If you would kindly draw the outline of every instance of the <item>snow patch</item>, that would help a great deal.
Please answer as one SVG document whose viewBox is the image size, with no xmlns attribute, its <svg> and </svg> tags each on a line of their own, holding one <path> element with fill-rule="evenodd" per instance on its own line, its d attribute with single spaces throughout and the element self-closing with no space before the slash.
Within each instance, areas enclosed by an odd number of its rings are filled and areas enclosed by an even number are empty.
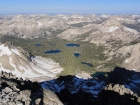
<svg viewBox="0 0 140 105">
<path fill-rule="evenodd" d="M 135 34 L 139 34 L 138 33 L 136 30 L 125 27 L 124 26 L 125 31 L 127 31 L 131 32 Z"/>
<path fill-rule="evenodd" d="M 88 79 L 92 78 L 90 75 L 90 74 L 83 72 L 76 75 L 77 78 Z"/>
<path fill-rule="evenodd" d="M 16 70 L 16 67 L 12 60 L 12 57 L 10 57 L 9 60 L 10 65 Z"/>
<path fill-rule="evenodd" d="M 37 22 L 39 27 L 41 27 L 43 24 L 41 22 Z"/>
<path fill-rule="evenodd" d="M 118 29 L 120 27 L 114 26 L 113 26 L 109 28 L 108 32 L 112 32 Z"/>
<path fill-rule="evenodd" d="M 128 63 L 128 59 L 127 60 L 126 58 L 125 63 Z"/>
<path fill-rule="evenodd" d="M 6 55 L 10 56 L 12 53 L 9 48 L 4 46 L 4 44 L 3 44 L 1 45 L 0 46 L 0 56 Z"/>
<path fill-rule="evenodd" d="M 11 49 L 11 51 L 17 55 L 19 55 L 20 57 L 19 51 L 16 49 Z"/>
</svg>

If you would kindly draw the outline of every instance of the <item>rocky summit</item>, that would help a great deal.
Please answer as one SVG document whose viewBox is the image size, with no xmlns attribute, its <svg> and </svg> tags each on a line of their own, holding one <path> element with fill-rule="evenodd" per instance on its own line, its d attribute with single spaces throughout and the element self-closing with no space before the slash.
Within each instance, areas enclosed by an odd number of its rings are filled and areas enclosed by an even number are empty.
<svg viewBox="0 0 140 105">
<path fill-rule="evenodd" d="M 140 85 L 139 78 L 140 74 L 133 71 L 127 70 L 123 68 L 116 67 L 112 72 L 108 73 L 108 77 L 104 77 L 104 75 L 100 75 L 96 78 L 88 79 L 84 80 L 84 79 L 77 78 L 73 76 L 69 76 L 59 77 L 58 79 L 44 82 L 38 83 L 37 82 L 25 81 L 22 79 L 16 79 L 16 77 L 11 74 L 6 73 L 2 72 L 1 74 L 0 85 L 0 105 L 105 105 L 109 104 L 122 105 L 140 105 L 140 91 L 139 87 Z M 98 86 L 101 85 L 102 83 L 102 86 Z"/>
<path fill-rule="evenodd" d="M 25 81 L 21 79 L 19 80 L 16 79 L 12 74 L 2 73 L 0 81 L 0 105 L 63 105 L 61 101 L 59 101 L 58 97 L 54 94 L 55 93 L 49 90 L 43 89 L 37 82 Z"/>
</svg>

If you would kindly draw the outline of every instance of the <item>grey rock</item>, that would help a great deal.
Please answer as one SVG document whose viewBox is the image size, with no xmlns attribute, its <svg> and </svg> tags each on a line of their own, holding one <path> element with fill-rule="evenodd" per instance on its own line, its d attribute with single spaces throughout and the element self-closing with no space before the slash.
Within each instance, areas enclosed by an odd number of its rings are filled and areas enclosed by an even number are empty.
<svg viewBox="0 0 140 105">
<path fill-rule="evenodd" d="M 55 105 L 53 104 L 59 105 L 63 105 L 61 101 L 60 101 L 56 95 L 57 94 L 53 94 L 55 93 L 51 91 L 46 89 L 43 89 L 43 94 L 44 92 L 43 97 L 44 97 L 43 101 L 45 105 Z"/>
<path fill-rule="evenodd" d="M 6 88 L 2 90 L 7 93 L 9 92 L 12 92 L 13 90 L 11 88 L 7 87 Z"/>
<path fill-rule="evenodd" d="M 8 79 L 10 74 L 3 73 L 2 76 L 3 74 L 3 78 L 0 79 L 0 84 L 2 89 L 0 89 L 0 105 L 41 105 L 39 104 L 48 105 L 63 105 L 55 94 L 49 90 L 43 89 L 41 87 L 38 83 L 34 83 L 30 81 L 26 81 L 28 82 L 22 80 L 22 81 L 15 79 Z M 5 79 L 4 77 L 5 75 L 6 77 Z M 5 85 L 2 85 L 3 84 Z"/>
<path fill-rule="evenodd" d="M 119 93 L 121 95 L 127 94 L 131 94 L 132 96 L 133 93 L 134 92 L 129 89 L 125 88 L 125 86 L 123 85 L 115 84 L 113 87 L 113 84 L 110 84 L 106 86 L 105 89 L 106 90 L 112 90 Z"/>
</svg>

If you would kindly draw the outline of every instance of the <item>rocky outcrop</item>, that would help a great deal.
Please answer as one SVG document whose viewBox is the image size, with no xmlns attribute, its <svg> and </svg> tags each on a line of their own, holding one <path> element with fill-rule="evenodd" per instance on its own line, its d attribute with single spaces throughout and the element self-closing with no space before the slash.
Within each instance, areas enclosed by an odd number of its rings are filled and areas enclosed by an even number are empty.
<svg viewBox="0 0 140 105">
<path fill-rule="evenodd" d="M 110 84 L 106 86 L 105 89 L 105 90 L 109 90 L 117 92 L 121 95 L 128 94 L 129 94 L 133 95 L 133 91 L 132 91 L 129 89 L 125 88 L 125 86 L 124 85 L 114 84 Z"/>
<path fill-rule="evenodd" d="M 2 77 L 1 76 L 0 83 L 0 105 L 63 105 L 59 100 L 57 96 L 52 92 L 50 90 L 42 89 L 42 87 L 36 82 L 26 81 L 14 79 L 10 79 Z"/>
<path fill-rule="evenodd" d="M 43 94 L 44 100 L 43 98 L 43 103 L 45 103 L 45 105 L 63 105 L 62 102 L 60 102 L 56 94 L 53 92 L 49 90 L 45 89 L 43 89 Z"/>
<path fill-rule="evenodd" d="M 108 73 L 107 82 L 108 86 L 110 83 L 115 84 L 124 85 L 125 87 L 131 90 L 135 93 L 137 93 L 140 97 L 140 87 L 139 89 L 140 85 L 140 77 L 139 79 L 140 75 L 140 72 L 137 72 L 125 69 L 125 68 L 116 67 L 112 72 Z"/>
<path fill-rule="evenodd" d="M 0 72 L 0 77 L 2 77 L 11 79 L 14 78 L 12 79 L 22 80 L 22 78 L 18 78 L 14 75 L 13 74 L 1 71 Z"/>
<path fill-rule="evenodd" d="M 109 91 L 107 90 L 112 91 L 119 93 L 121 95 L 125 95 L 126 94 L 132 96 L 130 97 L 135 97 L 131 99 L 134 100 L 135 100 L 140 103 L 140 98 L 137 94 L 133 93 L 133 91 L 127 88 L 123 85 L 115 84 L 110 84 L 106 86 L 105 89 L 105 90 Z"/>
<path fill-rule="evenodd" d="M 104 90 L 101 91 L 101 93 L 99 93 L 97 101 L 97 105 L 140 105 L 140 97 L 135 93 L 131 90 L 127 88 L 123 85 L 116 84 L 110 83 L 110 84 L 106 86 Z"/>
</svg>

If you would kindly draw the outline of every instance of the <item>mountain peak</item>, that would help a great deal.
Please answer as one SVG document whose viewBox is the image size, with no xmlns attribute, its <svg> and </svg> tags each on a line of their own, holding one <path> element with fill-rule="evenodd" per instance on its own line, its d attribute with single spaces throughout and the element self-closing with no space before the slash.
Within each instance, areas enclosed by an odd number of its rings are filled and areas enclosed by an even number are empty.
<svg viewBox="0 0 140 105">
<path fill-rule="evenodd" d="M 122 25 L 118 19 L 114 17 L 112 17 L 110 18 L 101 25 L 110 26 L 122 26 Z"/>
<path fill-rule="evenodd" d="M 107 20 L 101 24 L 100 24 L 98 28 L 100 28 L 98 29 L 104 33 L 107 33 L 105 32 L 110 33 L 116 31 L 118 29 L 122 28 L 123 27 L 121 23 L 114 17 L 111 17 L 111 18 Z"/>
<path fill-rule="evenodd" d="M 56 75 L 62 71 L 63 69 L 59 64 L 54 61 L 53 60 L 44 58 L 37 56 L 36 57 L 30 56 L 30 54 L 22 49 L 18 49 L 12 45 L 9 44 L 9 42 L 3 43 L 5 44 L 0 45 L 0 71 L 1 71 L 13 74 L 14 75 L 19 78 L 26 79 L 28 79 L 32 81 L 39 81 L 48 80 L 56 78 Z M 39 80 L 37 79 L 40 78 Z"/>
</svg>

